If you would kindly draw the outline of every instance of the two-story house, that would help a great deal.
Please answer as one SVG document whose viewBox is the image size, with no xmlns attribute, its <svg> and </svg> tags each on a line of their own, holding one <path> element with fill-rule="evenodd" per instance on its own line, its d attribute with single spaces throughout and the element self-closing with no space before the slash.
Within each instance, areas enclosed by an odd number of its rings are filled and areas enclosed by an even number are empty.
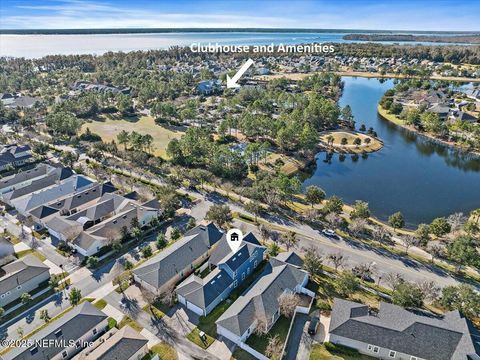
<svg viewBox="0 0 480 360">
<path fill-rule="evenodd" d="M 205 278 L 201 278 L 193 274 L 176 287 L 177 300 L 188 309 L 199 315 L 207 315 L 220 303 L 227 298 L 232 291 L 247 278 L 250 273 L 260 264 L 263 259 L 266 248 L 261 245 L 251 232 L 244 239 L 242 246 L 233 254 L 227 242 L 223 237 L 219 244 L 212 253 L 209 260 L 209 266 L 214 268 Z"/>
</svg>

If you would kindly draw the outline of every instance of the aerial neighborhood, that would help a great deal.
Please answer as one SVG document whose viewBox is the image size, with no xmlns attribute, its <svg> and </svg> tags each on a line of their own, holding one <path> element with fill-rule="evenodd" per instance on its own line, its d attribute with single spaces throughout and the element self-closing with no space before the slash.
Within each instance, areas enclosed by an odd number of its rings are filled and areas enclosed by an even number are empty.
<svg viewBox="0 0 480 360">
<path fill-rule="evenodd" d="M 480 360 L 480 40 L 478 34 L 431 34 L 355 33 L 306 30 L 211 31 L 204 29 L 152 29 L 112 29 L 67 29 L 0 31 L 0 42 L 34 41 L 16 51 L 42 51 L 45 38 L 59 41 L 55 51 L 27 56 L 12 56 L 0 54 L 0 360 L 28 359 L 123 360 L 248 360 L 349 360 L 386 359 L 413 360 Z M 262 51 L 232 52 L 200 52 L 185 44 L 215 38 L 264 47 Z M 149 17 L 147 12 L 117 12 L 112 5 L 81 0 L 64 17 L 71 20 L 85 7 L 96 13 Z M 272 38 L 296 48 L 321 41 L 335 51 L 283 52 L 269 44 Z M 58 5 L 34 5 L 46 13 Z M 60 1 L 58 7 L 71 8 L 71 2 Z"/>
</svg>

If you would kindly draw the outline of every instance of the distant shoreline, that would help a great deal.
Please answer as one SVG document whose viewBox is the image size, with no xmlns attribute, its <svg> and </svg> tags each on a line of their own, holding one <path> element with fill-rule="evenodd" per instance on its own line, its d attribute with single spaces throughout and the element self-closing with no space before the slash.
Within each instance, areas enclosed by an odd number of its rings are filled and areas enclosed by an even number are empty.
<svg viewBox="0 0 480 360">
<path fill-rule="evenodd" d="M 379 42 L 387 41 L 410 42 L 422 42 L 445 43 L 451 43 L 480 44 L 480 33 L 467 35 L 468 34 L 458 35 L 442 35 L 438 34 L 434 35 L 408 34 L 371 34 L 357 33 L 355 34 L 348 34 L 343 36 L 344 40 L 364 41 Z"/>
<path fill-rule="evenodd" d="M 230 32 L 259 33 L 344 33 L 349 35 L 361 34 L 380 34 L 389 36 L 394 35 L 407 35 L 438 34 L 467 35 L 478 35 L 480 31 L 421 31 L 385 30 L 370 30 L 348 29 L 317 29 L 287 28 L 108 28 L 104 29 L 0 29 L 0 34 L 23 35 L 62 35 L 95 34 L 134 34 L 157 33 L 205 33 L 209 32 L 226 33 Z"/>
</svg>

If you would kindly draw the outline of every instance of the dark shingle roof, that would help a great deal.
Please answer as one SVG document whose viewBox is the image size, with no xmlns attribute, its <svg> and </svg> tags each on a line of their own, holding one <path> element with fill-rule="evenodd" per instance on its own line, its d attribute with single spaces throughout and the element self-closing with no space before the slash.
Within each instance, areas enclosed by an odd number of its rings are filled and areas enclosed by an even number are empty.
<svg viewBox="0 0 480 360">
<path fill-rule="evenodd" d="M 222 237 L 222 233 L 212 224 L 205 226 L 201 225 L 194 228 L 185 234 L 185 236 L 149 260 L 133 271 L 134 274 L 142 280 L 156 288 L 160 287 L 166 283 L 188 266 L 197 260 L 202 255 L 206 253 Z"/>
<path fill-rule="evenodd" d="M 41 262 L 38 258 L 33 255 L 28 255 L 24 257 L 6 265 L 1 269 L 5 276 L 0 277 L 0 284 L 1 292 L 3 293 L 15 288 L 20 285 L 46 272 L 49 272 L 49 267 Z"/>
<path fill-rule="evenodd" d="M 105 314 L 90 303 L 90 302 L 85 301 L 68 312 L 57 320 L 52 322 L 29 339 L 33 340 L 50 339 L 54 340 L 59 338 L 54 334 L 61 329 L 61 338 L 67 342 L 71 340 L 76 341 L 107 318 Z M 3 355 L 4 360 L 42 360 L 48 358 L 52 358 L 58 354 L 60 354 L 65 347 L 58 345 L 61 345 L 57 343 L 49 347 L 37 348 L 37 351 L 32 351 L 33 347 L 19 347 L 15 348 Z"/>
<path fill-rule="evenodd" d="M 447 313 L 443 318 L 432 316 L 422 313 L 415 313 L 398 306 L 386 303 L 381 303 L 379 313 L 370 313 L 368 306 L 341 299 L 335 299 L 329 331 L 333 334 L 354 340 L 418 357 L 423 359 L 440 360 L 467 360 L 469 354 L 480 354 L 478 347 L 472 337 L 480 340 L 478 331 L 475 330 L 469 321 L 456 312 Z"/>
</svg>

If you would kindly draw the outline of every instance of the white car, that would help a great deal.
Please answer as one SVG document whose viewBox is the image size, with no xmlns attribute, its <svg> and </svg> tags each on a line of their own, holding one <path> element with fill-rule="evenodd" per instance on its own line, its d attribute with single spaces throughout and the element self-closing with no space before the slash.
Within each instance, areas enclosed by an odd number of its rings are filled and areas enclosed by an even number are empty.
<svg viewBox="0 0 480 360">
<path fill-rule="evenodd" d="M 330 229 L 323 229 L 322 232 L 325 236 L 335 238 L 337 238 L 337 236 L 334 230 Z"/>
</svg>

